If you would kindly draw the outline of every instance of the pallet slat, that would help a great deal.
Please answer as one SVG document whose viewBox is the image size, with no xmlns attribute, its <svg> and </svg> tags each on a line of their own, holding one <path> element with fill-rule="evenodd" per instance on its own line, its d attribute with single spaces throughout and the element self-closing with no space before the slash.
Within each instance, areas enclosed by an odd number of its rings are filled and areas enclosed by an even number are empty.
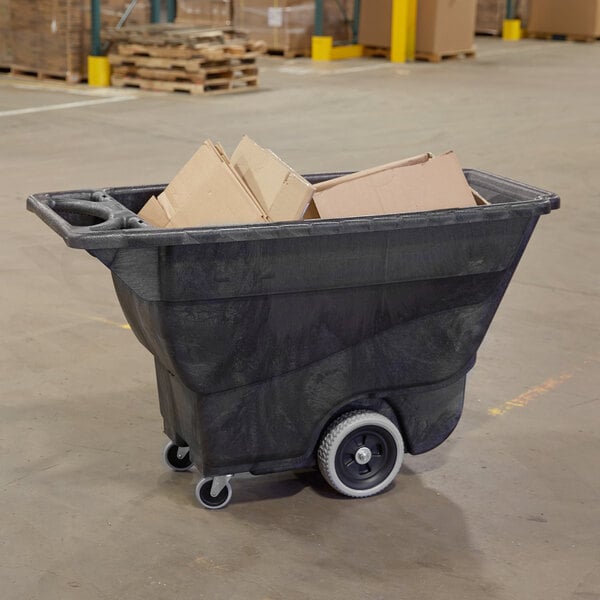
<svg viewBox="0 0 600 600">
<path fill-rule="evenodd" d="M 41 80 L 57 80 L 64 81 L 68 83 L 79 83 L 82 78 L 79 72 L 68 72 L 33 68 L 12 64 L 9 68 L 10 75 L 14 77 L 24 77 L 35 78 Z"/>
<path fill-rule="evenodd" d="M 416 52 L 415 57 L 416 60 L 422 60 L 437 63 L 447 60 L 463 58 L 474 58 L 476 55 L 476 50 L 472 48 L 470 49 L 457 51 L 436 53 Z"/>
<path fill-rule="evenodd" d="M 249 89 L 256 88 L 258 84 L 258 77 L 254 76 L 244 77 L 232 79 L 208 81 L 204 83 L 197 83 L 182 81 L 167 81 L 126 76 L 114 75 L 112 84 L 116 87 L 135 87 L 143 90 L 172 92 L 179 91 L 187 92 L 193 95 L 209 95 L 248 91 Z"/>
<path fill-rule="evenodd" d="M 591 43 L 596 42 L 599 38 L 589 35 L 560 34 L 556 33 L 534 32 L 527 31 L 527 38 L 546 40 L 565 41 L 576 42 Z"/>
</svg>

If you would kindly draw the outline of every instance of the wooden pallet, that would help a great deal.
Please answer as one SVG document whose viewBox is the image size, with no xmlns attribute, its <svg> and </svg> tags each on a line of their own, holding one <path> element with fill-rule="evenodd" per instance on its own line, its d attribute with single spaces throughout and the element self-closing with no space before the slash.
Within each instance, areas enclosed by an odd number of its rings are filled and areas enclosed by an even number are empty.
<svg viewBox="0 0 600 600">
<path fill-rule="evenodd" d="M 132 57 L 143 57 L 180 60 L 200 59 L 211 60 L 221 60 L 232 57 L 245 58 L 255 58 L 263 52 L 259 49 L 257 51 L 255 44 L 241 45 L 225 44 L 211 44 L 199 45 L 192 48 L 184 45 L 160 45 L 154 44 L 120 43 L 117 48 L 117 52 L 111 56 Z"/>
<path fill-rule="evenodd" d="M 527 37 L 533 39 L 551 40 L 560 41 L 580 42 L 589 43 L 595 42 L 599 39 L 594 36 L 579 35 L 563 34 L 558 34 L 539 32 L 533 32 L 527 31 Z"/>
<path fill-rule="evenodd" d="M 123 65 L 113 68 L 113 74 L 120 77 L 125 77 L 165 81 L 170 82 L 186 82 L 210 85 L 215 81 L 224 82 L 258 76 L 258 71 L 257 67 L 252 65 L 236 66 L 230 66 L 226 65 L 209 67 L 195 72 L 188 72 L 183 70 L 157 69 Z"/>
<path fill-rule="evenodd" d="M 112 67 L 127 66 L 142 68 L 181 70 L 192 73 L 198 72 L 209 66 L 217 66 L 221 65 L 234 66 L 247 66 L 256 64 L 257 53 L 248 52 L 242 55 L 231 57 L 223 57 L 216 60 L 204 57 L 184 58 L 155 57 L 144 55 L 134 55 L 110 54 L 107 56 Z"/>
<path fill-rule="evenodd" d="M 476 56 L 476 52 L 474 48 L 470 48 L 472 49 L 458 51 L 438 53 L 416 52 L 415 57 L 416 60 L 422 60 L 430 62 L 438 63 L 444 60 L 449 60 L 463 58 L 473 58 Z"/>
<path fill-rule="evenodd" d="M 227 78 L 206 80 L 204 83 L 198 83 L 187 81 L 168 81 L 153 79 L 145 79 L 140 77 L 122 76 L 116 74 L 112 76 L 112 85 L 116 87 L 134 87 L 142 90 L 172 92 L 185 92 L 195 95 L 210 95 L 234 93 L 255 90 L 258 86 L 258 79 L 257 75 L 243 77 L 239 77 L 232 79 Z"/>
<path fill-rule="evenodd" d="M 384 58 L 388 60 L 390 59 L 390 48 L 382 47 L 367 46 L 363 46 L 363 56 L 368 57 L 379 57 Z"/>
<path fill-rule="evenodd" d="M 64 81 L 68 83 L 78 83 L 82 81 L 81 73 L 61 72 L 56 72 L 15 65 L 10 65 L 10 75 L 16 77 L 23 77 L 34 78 L 40 80 L 57 80 Z"/>
<path fill-rule="evenodd" d="M 302 57 L 308 57 L 311 55 L 311 51 L 307 49 L 277 49 L 267 48 L 266 53 L 272 56 L 278 56 L 282 57 L 286 59 L 290 59 Z"/>
</svg>

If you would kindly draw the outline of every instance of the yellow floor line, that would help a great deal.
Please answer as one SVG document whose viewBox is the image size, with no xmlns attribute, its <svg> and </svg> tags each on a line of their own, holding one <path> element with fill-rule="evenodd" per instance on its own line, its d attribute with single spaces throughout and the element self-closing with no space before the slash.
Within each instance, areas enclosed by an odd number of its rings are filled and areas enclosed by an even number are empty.
<svg viewBox="0 0 600 600">
<path fill-rule="evenodd" d="M 488 414 L 492 416 L 500 416 L 515 408 L 524 408 L 533 400 L 546 393 L 558 387 L 568 380 L 572 378 L 574 374 L 566 373 L 555 378 L 551 378 L 539 385 L 531 388 L 522 394 L 506 402 L 500 407 L 492 408 L 488 410 Z"/>
<path fill-rule="evenodd" d="M 129 324 L 116 322 L 111 320 L 99 317 L 88 316 L 87 319 L 114 326 L 127 330 L 131 330 L 131 328 Z"/>
</svg>

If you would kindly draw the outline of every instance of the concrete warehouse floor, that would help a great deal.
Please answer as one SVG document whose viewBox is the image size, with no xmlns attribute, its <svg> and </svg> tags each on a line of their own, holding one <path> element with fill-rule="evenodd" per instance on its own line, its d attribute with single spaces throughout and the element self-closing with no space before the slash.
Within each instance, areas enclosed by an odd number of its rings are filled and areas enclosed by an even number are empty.
<svg viewBox="0 0 600 600">
<path fill-rule="evenodd" d="M 600 169 L 600 44 L 530 41 L 511 44 L 482 37 L 477 60 L 398 66 L 376 59 L 324 64 L 264 58 L 260 93 L 212 97 L 79 89 L 0 78 L 1 319 L 0 484 L 0 577 L 3 600 L 232 598 L 245 600 L 358 599 L 600 599 L 600 389 Z M 393 487 L 378 497 L 356 502 L 332 494 L 317 473 L 290 473 L 233 480 L 234 497 L 227 510 L 213 512 L 200 509 L 192 495 L 198 473 L 171 474 L 160 461 L 164 442 L 151 357 L 126 328 L 107 269 L 84 252 L 70 249 L 24 207 L 26 196 L 32 192 L 168 181 L 205 138 L 219 139 L 230 152 L 245 131 L 303 172 L 358 169 L 426 151 L 456 150 L 465 166 L 489 170 L 555 191 L 563 197 L 563 209 L 541 219 L 469 376 L 463 420 L 448 441 L 427 455 L 408 457 Z"/>
</svg>

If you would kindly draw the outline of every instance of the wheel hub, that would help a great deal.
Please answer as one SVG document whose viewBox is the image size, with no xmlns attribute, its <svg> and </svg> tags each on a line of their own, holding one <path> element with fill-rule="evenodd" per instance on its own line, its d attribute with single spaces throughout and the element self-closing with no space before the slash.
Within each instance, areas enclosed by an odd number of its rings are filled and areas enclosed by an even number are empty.
<svg viewBox="0 0 600 600">
<path fill-rule="evenodd" d="M 371 460 L 372 456 L 372 451 L 368 447 L 364 446 L 357 450 L 354 457 L 356 462 L 360 465 L 365 465 Z"/>
</svg>

